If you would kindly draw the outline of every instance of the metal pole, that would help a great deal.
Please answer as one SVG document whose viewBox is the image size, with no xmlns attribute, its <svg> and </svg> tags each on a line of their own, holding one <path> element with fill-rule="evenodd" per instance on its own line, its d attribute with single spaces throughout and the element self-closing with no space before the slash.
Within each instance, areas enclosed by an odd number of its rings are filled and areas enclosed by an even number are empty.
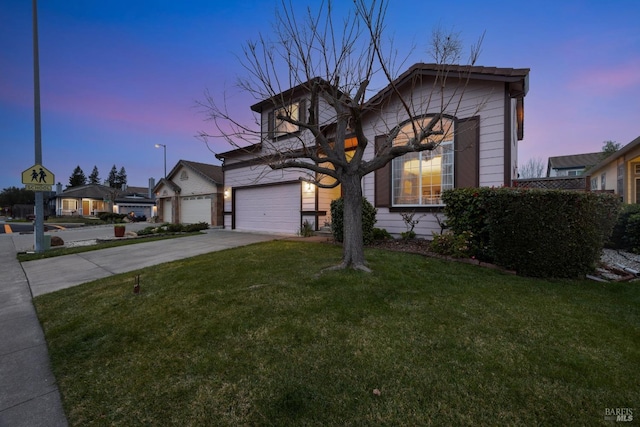
<svg viewBox="0 0 640 427">
<path fill-rule="evenodd" d="M 167 175 L 166 170 L 166 145 L 163 145 L 164 153 L 164 177 L 166 180 Z"/>
<path fill-rule="evenodd" d="M 33 37 L 34 83 L 34 112 L 35 164 L 42 165 L 41 123 L 40 104 L 39 58 L 38 35 L 37 10 L 37 0 L 32 0 L 33 16 Z M 34 234 L 35 238 L 34 245 L 35 252 L 44 252 L 44 228 L 43 195 L 42 191 L 35 191 L 35 219 Z"/>
</svg>

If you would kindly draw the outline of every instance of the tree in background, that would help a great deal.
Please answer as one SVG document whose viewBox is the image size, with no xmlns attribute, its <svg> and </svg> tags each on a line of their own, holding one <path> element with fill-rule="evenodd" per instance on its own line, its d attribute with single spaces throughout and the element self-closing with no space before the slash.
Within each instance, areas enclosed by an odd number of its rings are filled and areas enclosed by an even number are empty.
<svg viewBox="0 0 640 427">
<path fill-rule="evenodd" d="M 540 178 L 545 176 L 545 164 L 542 158 L 531 158 L 524 164 L 519 167 L 519 178 Z"/>
<path fill-rule="evenodd" d="M 603 159 L 618 151 L 621 147 L 621 145 L 620 144 L 615 142 L 616 141 L 604 141 L 603 144 L 602 151 L 601 149 Z"/>
<path fill-rule="evenodd" d="M 114 164 L 111 169 L 108 176 L 107 181 L 108 185 L 113 188 L 117 188 L 118 178 L 118 172 L 115 164 Z"/>
<path fill-rule="evenodd" d="M 89 184 L 100 184 L 99 172 L 97 166 L 94 165 L 94 167 L 91 174 L 89 175 L 88 180 Z"/>
<path fill-rule="evenodd" d="M 87 183 L 87 179 L 83 171 L 79 165 L 74 169 L 74 170 L 72 174 L 69 179 L 69 184 L 67 188 L 75 187 L 84 185 Z"/>
<path fill-rule="evenodd" d="M 24 188 L 13 187 L 9 187 L 3 189 L 0 193 L 0 209 L 3 215 L 13 215 L 13 206 L 22 204 L 27 205 L 35 205 L 35 192 Z"/>
<path fill-rule="evenodd" d="M 362 180 L 365 175 L 383 167 L 393 159 L 408 153 L 437 149 L 447 132 L 444 115 L 456 115 L 468 81 L 466 73 L 449 73 L 452 64 L 475 65 L 481 43 L 471 47 L 468 62 L 463 57 L 463 46 L 458 34 L 434 30 L 428 51 L 442 70 L 429 85 L 432 95 L 416 100 L 398 87 L 396 80 L 405 66 L 404 58 L 399 58 L 395 48 L 384 34 L 387 1 L 353 0 L 354 9 L 350 13 L 337 15 L 331 1 L 323 2 L 318 11 L 307 7 L 305 16 L 297 16 L 292 2 L 283 0 L 273 25 L 274 31 L 246 44 L 242 64 L 247 72 L 247 77 L 239 81 L 239 87 L 257 99 L 272 102 L 274 117 L 283 126 L 302 130 L 287 144 L 260 133 L 260 124 L 254 129 L 231 116 L 224 102 L 216 102 L 209 94 L 203 104 L 219 133 L 214 136 L 203 131 L 200 135 L 206 144 L 208 137 L 221 137 L 237 148 L 260 142 L 264 152 L 272 154 L 263 158 L 265 166 L 272 169 L 290 168 L 307 171 L 304 180 L 323 188 L 342 186 L 344 202 L 344 238 L 342 261 L 338 268 L 351 268 L 369 271 L 365 264 L 362 224 Z M 397 114 L 408 118 L 407 129 L 399 127 L 397 123 L 380 121 L 379 128 L 385 127 L 386 136 L 371 159 L 364 158 L 365 149 L 373 143 L 365 136 L 364 115 L 379 106 L 369 105 L 366 100 L 368 91 L 377 91 L 381 84 L 386 84 L 397 101 Z M 310 105 L 301 112 L 292 109 L 291 88 L 298 88 L 311 95 Z M 320 112 L 315 107 L 320 98 L 328 108 Z M 332 123 L 333 135 L 327 135 L 326 123 Z M 454 97 L 445 94 L 445 83 L 448 90 L 453 87 Z M 355 144 L 348 146 L 349 135 L 355 135 Z M 435 113 L 428 119 L 422 118 L 427 110 Z M 395 141 L 402 131 L 404 143 Z M 352 156 L 346 153 L 353 146 Z"/>
<path fill-rule="evenodd" d="M 117 179 L 117 188 L 121 189 L 125 186 L 127 185 L 127 175 L 124 167 L 121 167 L 116 177 Z"/>
</svg>

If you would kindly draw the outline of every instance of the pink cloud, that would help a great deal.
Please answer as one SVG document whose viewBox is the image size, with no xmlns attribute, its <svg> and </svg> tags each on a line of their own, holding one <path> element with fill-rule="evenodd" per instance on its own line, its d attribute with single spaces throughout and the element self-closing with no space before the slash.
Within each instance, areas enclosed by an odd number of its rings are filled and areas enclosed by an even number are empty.
<svg viewBox="0 0 640 427">
<path fill-rule="evenodd" d="M 604 67 L 586 68 L 580 70 L 575 78 L 569 84 L 569 89 L 579 91 L 585 91 L 590 94 L 601 96 L 616 96 L 630 89 L 640 86 L 640 74 L 638 71 L 640 68 L 640 60 L 635 60 L 624 64 L 613 65 Z"/>
</svg>

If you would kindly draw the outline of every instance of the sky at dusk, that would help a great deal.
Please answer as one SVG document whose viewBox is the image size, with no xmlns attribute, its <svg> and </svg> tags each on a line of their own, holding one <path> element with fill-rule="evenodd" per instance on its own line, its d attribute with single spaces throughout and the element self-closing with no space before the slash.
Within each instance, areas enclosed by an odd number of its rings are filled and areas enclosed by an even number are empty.
<svg viewBox="0 0 640 427">
<path fill-rule="evenodd" d="M 236 87 L 238 77 L 247 76 L 238 59 L 246 42 L 270 32 L 279 0 L 218 1 L 214 0 L 39 0 L 38 5 L 43 165 L 55 174 L 57 182 L 67 185 L 73 169 L 79 165 L 88 177 L 95 164 L 104 180 L 113 165 L 126 168 L 129 185 L 146 186 L 152 176 L 157 182 L 163 175 L 163 150 L 153 146 L 165 143 L 168 171 L 181 159 L 219 165 L 214 155 L 195 135 L 200 131 L 215 131 L 197 105 L 207 89 L 214 97 L 228 96 L 230 109 L 241 122 L 253 123 L 250 106 L 257 101 Z M 391 0 L 386 20 L 387 32 L 402 55 L 414 44 L 418 47 L 411 55 L 406 67 L 417 62 L 433 62 L 425 51 L 434 26 L 456 30 L 469 46 L 485 33 L 478 65 L 530 69 L 530 90 L 525 100 L 525 139 L 519 143 L 519 164 L 538 157 L 546 163 L 549 156 L 601 151 L 603 141 L 612 140 L 624 145 L 640 135 L 640 4 L 637 0 L 611 1 L 465 1 Z M 34 164 L 33 57 L 31 0 L 1 0 L 0 11 L 0 189 L 21 185 L 21 172 Z M 221 139 L 210 144 L 215 153 L 233 148 Z M 319 1 L 296 0 L 295 5 L 318 7 Z M 338 0 L 339 9 L 351 2 Z"/>
</svg>

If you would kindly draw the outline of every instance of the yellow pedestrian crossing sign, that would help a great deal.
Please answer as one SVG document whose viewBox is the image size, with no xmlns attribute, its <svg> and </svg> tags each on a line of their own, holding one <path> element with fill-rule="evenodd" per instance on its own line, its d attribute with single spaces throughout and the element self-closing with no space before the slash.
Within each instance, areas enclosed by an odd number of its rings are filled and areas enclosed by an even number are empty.
<svg viewBox="0 0 640 427">
<path fill-rule="evenodd" d="M 36 164 L 22 172 L 22 182 L 27 190 L 40 191 L 47 191 L 51 190 L 51 186 L 55 184 L 55 178 L 53 173 L 45 168 L 44 166 Z"/>
</svg>

